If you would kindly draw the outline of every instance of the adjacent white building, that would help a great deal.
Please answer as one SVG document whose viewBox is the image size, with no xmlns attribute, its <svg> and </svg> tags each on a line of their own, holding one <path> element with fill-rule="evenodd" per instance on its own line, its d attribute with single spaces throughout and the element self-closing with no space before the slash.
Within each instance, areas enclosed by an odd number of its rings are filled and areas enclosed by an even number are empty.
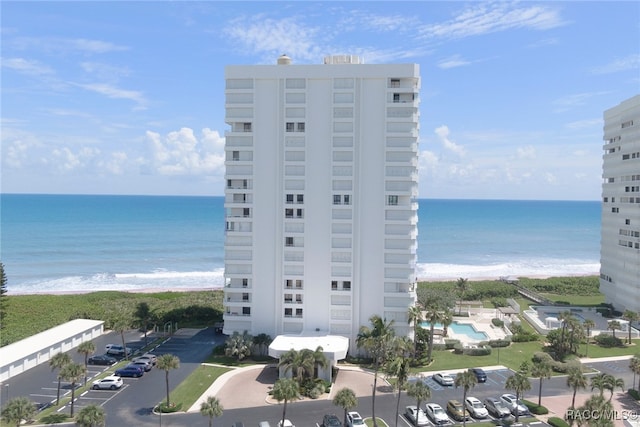
<svg viewBox="0 0 640 427">
<path fill-rule="evenodd" d="M 640 95 L 637 95 L 604 112 L 604 137 L 602 209 L 600 290 L 606 297 L 607 302 L 612 303 L 617 311 L 631 310 L 640 313 Z"/>
<path fill-rule="evenodd" d="M 334 335 L 348 337 L 353 345 L 359 329 L 374 314 L 395 322 L 398 334 L 410 334 L 406 310 L 414 302 L 417 224 L 417 182 L 420 78 L 418 64 L 364 64 L 357 56 L 334 56 L 325 58 L 323 64 L 295 65 L 283 54 L 274 65 L 242 65 L 226 67 L 226 122 L 231 128 L 225 133 L 226 173 L 225 202 L 226 214 L 224 318 L 224 333 L 247 331 L 252 334 L 287 335 Z"/>
</svg>

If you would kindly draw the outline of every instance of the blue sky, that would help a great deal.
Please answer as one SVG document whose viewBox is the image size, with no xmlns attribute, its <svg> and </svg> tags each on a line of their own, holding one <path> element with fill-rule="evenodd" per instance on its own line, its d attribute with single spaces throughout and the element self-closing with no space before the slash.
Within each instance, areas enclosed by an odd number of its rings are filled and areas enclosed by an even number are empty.
<svg viewBox="0 0 640 427">
<path fill-rule="evenodd" d="M 224 99 L 224 66 L 230 64 L 274 64 L 278 55 L 285 53 L 297 64 L 317 64 L 330 54 L 358 54 L 368 63 L 419 63 L 421 68 L 420 198 L 600 200 L 603 111 L 640 92 L 640 2 L 522 2 L 492 1 L 400 2 L 164 2 L 1 2 L 2 192 L 21 193 L 219 195 L 223 193 Z"/>
</svg>

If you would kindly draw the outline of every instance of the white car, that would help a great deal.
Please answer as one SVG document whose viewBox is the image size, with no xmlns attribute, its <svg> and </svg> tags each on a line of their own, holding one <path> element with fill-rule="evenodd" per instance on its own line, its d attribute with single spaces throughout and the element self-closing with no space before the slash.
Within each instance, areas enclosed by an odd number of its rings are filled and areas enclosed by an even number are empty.
<svg viewBox="0 0 640 427">
<path fill-rule="evenodd" d="M 157 362 L 157 356 L 153 354 L 149 353 L 147 353 L 133 359 L 134 363 L 135 362 L 140 360 L 149 362 L 152 366 L 155 366 Z"/>
<path fill-rule="evenodd" d="M 122 378 L 118 376 L 107 376 L 107 377 L 94 381 L 92 387 L 94 389 L 106 389 L 113 390 L 121 388 L 123 384 Z"/>
<path fill-rule="evenodd" d="M 295 427 L 291 421 L 287 419 L 285 419 L 283 424 L 282 420 L 281 419 L 278 423 L 278 427 Z"/>
<path fill-rule="evenodd" d="M 518 414 L 519 415 L 526 415 L 529 413 L 528 409 L 521 400 L 518 400 L 515 395 L 511 394 L 503 394 L 500 399 L 511 412 L 514 415 Z"/>
<path fill-rule="evenodd" d="M 424 411 L 420 409 L 415 406 L 407 406 L 405 409 L 405 415 L 410 422 L 414 426 L 425 426 L 429 425 L 427 417 Z"/>
<path fill-rule="evenodd" d="M 129 355 L 133 353 L 132 349 L 128 347 L 124 347 L 120 345 L 112 344 L 107 344 L 105 348 L 106 354 L 110 355 L 125 356 L 125 348 L 126 350 L 126 354 Z"/>
<path fill-rule="evenodd" d="M 427 415 L 435 425 L 441 425 L 451 423 L 444 409 L 438 404 L 432 403 L 427 403 L 425 411 Z"/>
<path fill-rule="evenodd" d="M 364 420 L 363 419 L 358 412 L 348 412 L 347 417 L 347 427 L 356 427 L 365 426 Z"/>
<path fill-rule="evenodd" d="M 465 405 L 470 414 L 475 418 L 485 418 L 489 415 L 488 411 L 483 403 L 478 399 L 474 397 L 467 397 L 465 400 Z"/>
<path fill-rule="evenodd" d="M 453 377 L 449 374 L 445 373 L 437 373 L 433 375 L 433 380 L 437 382 L 441 385 L 446 386 L 452 386 L 454 385 L 454 381 Z"/>
</svg>

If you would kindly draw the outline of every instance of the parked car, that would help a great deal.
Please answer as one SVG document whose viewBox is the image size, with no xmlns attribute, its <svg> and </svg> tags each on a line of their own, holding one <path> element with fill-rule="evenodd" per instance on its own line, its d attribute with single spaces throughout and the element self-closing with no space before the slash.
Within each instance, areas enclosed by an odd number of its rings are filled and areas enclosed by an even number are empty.
<svg viewBox="0 0 640 427">
<path fill-rule="evenodd" d="M 116 370 L 114 374 L 114 375 L 122 377 L 136 377 L 138 378 L 143 376 L 144 375 L 144 371 L 142 368 L 135 366 L 128 365 L 124 367 Z"/>
<path fill-rule="evenodd" d="M 476 379 L 478 383 L 482 383 L 486 382 L 487 378 L 487 374 L 486 373 L 483 369 L 479 368 L 469 368 L 468 371 L 473 373 L 476 377 Z"/>
<path fill-rule="evenodd" d="M 92 387 L 94 389 L 108 389 L 113 390 L 121 388 L 123 384 L 122 378 L 118 376 L 107 376 L 107 377 L 94 381 Z"/>
<path fill-rule="evenodd" d="M 150 363 L 154 366 L 156 365 L 157 361 L 157 356 L 153 354 L 149 353 L 146 353 L 141 356 L 139 356 L 132 360 L 135 361 L 133 362 L 140 360 L 148 361 Z"/>
<path fill-rule="evenodd" d="M 441 385 L 446 386 L 453 386 L 454 384 L 454 380 L 452 376 L 446 373 L 437 373 L 433 375 L 433 379 Z"/>
<path fill-rule="evenodd" d="M 88 358 L 87 363 L 93 365 L 111 365 L 116 363 L 117 359 L 113 357 L 106 354 L 102 355 L 100 355 L 92 356 Z"/>
<path fill-rule="evenodd" d="M 490 415 L 499 419 L 510 416 L 511 412 L 509 408 L 500 400 L 495 398 L 486 398 L 484 401 L 485 406 L 487 409 Z"/>
<path fill-rule="evenodd" d="M 132 349 L 128 347 L 124 347 L 120 345 L 111 344 L 107 344 L 105 348 L 106 350 L 106 354 L 110 355 L 125 356 L 125 351 L 126 349 L 126 354 L 129 355 L 133 353 Z"/>
<path fill-rule="evenodd" d="M 342 427 L 342 423 L 336 415 L 330 414 L 332 415 L 326 414 L 328 415 L 324 415 L 322 427 Z"/>
<path fill-rule="evenodd" d="M 438 404 L 434 403 L 427 403 L 425 412 L 427 415 L 435 425 L 441 425 L 451 423 L 446 413 L 442 407 Z"/>
<path fill-rule="evenodd" d="M 348 412 L 347 415 L 347 427 L 356 427 L 365 426 L 364 420 L 358 412 Z"/>
<path fill-rule="evenodd" d="M 480 400 L 475 397 L 470 396 L 465 399 L 465 405 L 470 414 L 475 418 L 486 418 L 488 415 L 488 411 Z"/>
<path fill-rule="evenodd" d="M 283 424 L 282 420 L 281 419 L 278 423 L 278 427 L 295 427 L 291 421 L 287 419 L 285 419 Z"/>
<path fill-rule="evenodd" d="M 522 401 L 517 399 L 515 395 L 511 394 L 504 394 L 501 396 L 501 400 L 510 411 L 514 415 L 518 414 L 519 415 L 527 415 L 529 411 Z"/>
<path fill-rule="evenodd" d="M 424 411 L 420 409 L 415 406 L 407 406 L 405 409 L 405 414 L 406 418 L 410 421 L 411 425 L 416 426 L 425 426 L 429 425 L 427 417 Z"/>
<path fill-rule="evenodd" d="M 259 421 L 258 427 L 270 427 L 270 423 L 267 421 L 261 421 L 260 423 Z"/>
<path fill-rule="evenodd" d="M 449 400 L 447 404 L 447 412 L 457 421 L 470 420 L 469 412 L 467 410 L 461 402 L 457 400 Z"/>
<path fill-rule="evenodd" d="M 142 368 L 145 372 L 149 372 L 152 369 L 153 365 L 148 361 L 142 360 L 137 360 L 139 361 L 134 361 L 129 364 L 129 366 L 137 366 Z"/>
</svg>

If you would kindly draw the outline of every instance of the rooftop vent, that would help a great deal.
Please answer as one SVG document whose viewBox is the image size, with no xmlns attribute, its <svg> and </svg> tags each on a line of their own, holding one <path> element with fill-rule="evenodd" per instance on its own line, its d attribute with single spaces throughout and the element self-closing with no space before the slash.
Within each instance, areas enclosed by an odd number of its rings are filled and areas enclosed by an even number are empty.
<svg viewBox="0 0 640 427">
<path fill-rule="evenodd" d="M 335 55 L 329 56 L 324 57 L 324 64 L 361 64 L 365 62 L 358 56 L 356 55 Z"/>
<path fill-rule="evenodd" d="M 278 57 L 277 62 L 278 65 L 290 65 L 291 63 L 291 58 L 286 55 L 287 54 L 282 54 L 282 55 Z"/>
</svg>

